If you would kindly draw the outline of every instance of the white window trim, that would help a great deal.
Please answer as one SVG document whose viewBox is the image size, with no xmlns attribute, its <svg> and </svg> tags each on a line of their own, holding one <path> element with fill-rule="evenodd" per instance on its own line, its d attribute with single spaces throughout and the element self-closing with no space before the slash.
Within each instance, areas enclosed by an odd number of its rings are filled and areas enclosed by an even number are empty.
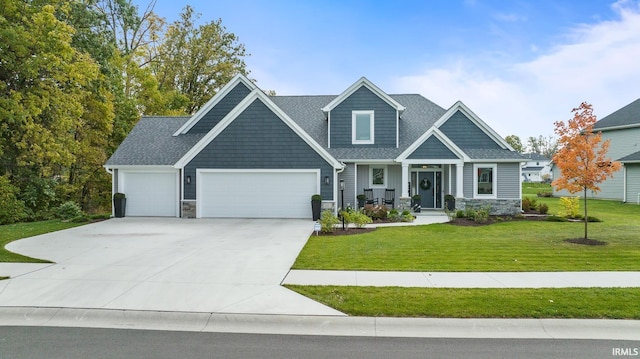
<svg viewBox="0 0 640 359">
<path fill-rule="evenodd" d="M 488 163 L 486 164 L 474 164 L 473 169 L 473 192 L 474 198 L 478 198 L 495 199 L 497 198 L 497 180 L 498 176 L 497 169 L 497 164 L 493 163 L 493 164 Z M 492 194 L 478 194 L 478 168 L 492 168 Z"/>
<path fill-rule="evenodd" d="M 388 168 L 387 166 L 375 165 L 370 165 L 369 168 L 369 188 L 386 188 L 388 183 Z M 383 180 L 383 184 L 373 184 L 373 170 L 376 169 L 383 169 L 384 173 Z"/>
<path fill-rule="evenodd" d="M 375 122 L 375 118 L 374 111 L 352 111 L 352 144 L 374 144 L 375 134 L 374 136 Z M 356 115 L 368 114 L 370 118 L 370 140 L 356 140 Z"/>
</svg>

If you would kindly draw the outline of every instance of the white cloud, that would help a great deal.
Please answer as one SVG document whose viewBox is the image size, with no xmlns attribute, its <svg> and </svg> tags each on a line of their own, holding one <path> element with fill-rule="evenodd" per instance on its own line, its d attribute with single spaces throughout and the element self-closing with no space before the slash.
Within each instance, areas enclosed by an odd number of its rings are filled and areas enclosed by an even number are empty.
<svg viewBox="0 0 640 359">
<path fill-rule="evenodd" d="M 601 118 L 640 97 L 640 2 L 620 1 L 611 6 L 618 16 L 616 20 L 578 26 L 566 35 L 565 43 L 548 50 L 538 49 L 539 56 L 531 61 L 505 65 L 501 68 L 479 68 L 472 66 L 470 60 L 460 60 L 453 64 L 426 70 L 422 73 L 395 79 L 393 85 L 395 92 L 418 92 L 444 107 L 450 106 L 457 100 L 461 100 L 503 136 L 515 134 L 524 139 L 529 136 L 548 135 L 553 134 L 553 122 L 570 118 L 570 111 L 584 100 L 594 105 L 594 112 Z"/>
</svg>

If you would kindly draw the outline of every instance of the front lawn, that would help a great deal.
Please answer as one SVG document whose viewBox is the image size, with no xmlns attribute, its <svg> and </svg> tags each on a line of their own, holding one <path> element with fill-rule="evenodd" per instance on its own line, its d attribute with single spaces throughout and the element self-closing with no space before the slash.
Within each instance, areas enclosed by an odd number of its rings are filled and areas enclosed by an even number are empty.
<svg viewBox="0 0 640 359">
<path fill-rule="evenodd" d="M 589 246 L 567 243 L 564 239 L 580 237 L 583 233 L 583 223 L 565 223 L 538 221 L 507 221 L 479 227 L 461 227 L 448 224 L 380 228 L 373 232 L 359 235 L 326 237 L 311 237 L 295 262 L 293 269 L 350 270 L 414 271 L 571 271 L 640 271 L 640 206 L 611 201 L 589 200 L 589 215 L 601 218 L 603 223 L 589 223 L 589 237 L 607 242 L 605 246 Z M 558 198 L 538 198 L 538 202 L 548 204 L 550 215 L 559 211 Z"/>
<path fill-rule="evenodd" d="M 59 220 L 50 220 L 48 221 L 21 223 L 0 226 L 0 262 L 17 262 L 40 263 L 50 263 L 50 261 L 32 258 L 11 252 L 5 249 L 6 245 L 16 240 L 56 231 L 79 226 L 86 223 L 79 223 L 63 222 Z"/>
<path fill-rule="evenodd" d="M 598 288 L 484 289 L 416 288 L 382 287 L 302 286 L 286 285 L 290 289 L 345 313 L 356 316 L 395 317 L 469 318 L 571 318 L 612 319 L 640 319 L 640 308 L 637 300 L 640 295 L 640 288 Z"/>
</svg>

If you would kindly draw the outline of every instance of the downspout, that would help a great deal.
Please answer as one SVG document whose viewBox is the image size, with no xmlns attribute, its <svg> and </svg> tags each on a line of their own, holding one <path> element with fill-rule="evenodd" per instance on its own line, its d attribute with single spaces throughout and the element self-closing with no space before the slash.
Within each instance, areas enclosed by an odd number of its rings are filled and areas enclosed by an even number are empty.
<svg viewBox="0 0 640 359">
<path fill-rule="evenodd" d="M 115 182 L 113 177 L 114 175 L 114 170 L 109 168 L 105 166 L 104 167 L 106 171 L 106 172 L 110 174 L 112 178 L 112 199 L 115 192 L 115 187 L 114 189 Z M 115 217 L 115 211 L 113 203 L 113 200 L 110 200 L 112 209 L 111 217 Z"/>
</svg>

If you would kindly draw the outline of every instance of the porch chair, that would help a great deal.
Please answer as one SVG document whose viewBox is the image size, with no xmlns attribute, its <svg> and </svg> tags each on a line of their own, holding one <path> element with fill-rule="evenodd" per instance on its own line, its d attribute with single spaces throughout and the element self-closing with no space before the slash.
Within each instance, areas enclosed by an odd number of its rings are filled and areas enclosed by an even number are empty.
<svg viewBox="0 0 640 359">
<path fill-rule="evenodd" d="M 385 189 L 385 195 L 383 204 L 386 205 L 391 205 L 392 209 L 395 208 L 395 189 Z"/>
<path fill-rule="evenodd" d="M 373 197 L 373 189 L 369 188 L 370 189 L 364 188 L 363 191 L 366 197 L 365 204 L 365 205 L 370 204 L 378 204 L 378 199 Z"/>
</svg>

